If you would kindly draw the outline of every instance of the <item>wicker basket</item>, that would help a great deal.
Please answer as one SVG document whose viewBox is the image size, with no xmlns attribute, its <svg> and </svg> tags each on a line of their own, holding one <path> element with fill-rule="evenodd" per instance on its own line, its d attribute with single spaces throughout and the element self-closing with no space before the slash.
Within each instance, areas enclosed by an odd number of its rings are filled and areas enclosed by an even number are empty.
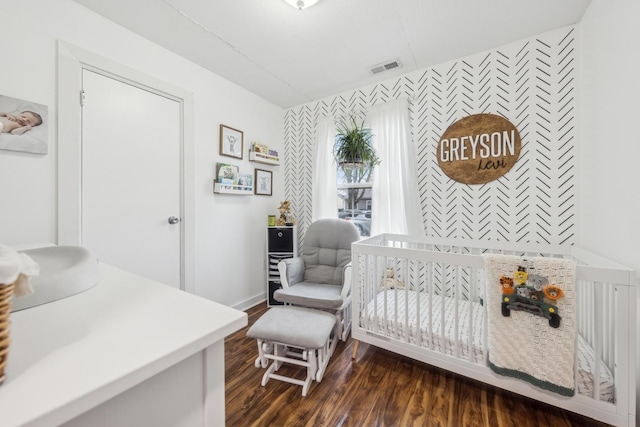
<svg viewBox="0 0 640 427">
<path fill-rule="evenodd" d="M 10 322 L 11 302 L 14 284 L 8 285 L 0 285 L 0 384 L 4 381 L 5 377 L 4 369 L 7 363 L 10 340 L 9 336 L 10 334 Z"/>
</svg>

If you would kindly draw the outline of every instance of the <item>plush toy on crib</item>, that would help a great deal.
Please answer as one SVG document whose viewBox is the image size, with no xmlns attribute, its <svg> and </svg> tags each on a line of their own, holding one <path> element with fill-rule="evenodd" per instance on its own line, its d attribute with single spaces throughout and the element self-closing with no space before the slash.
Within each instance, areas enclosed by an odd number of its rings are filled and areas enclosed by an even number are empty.
<svg viewBox="0 0 640 427">
<path fill-rule="evenodd" d="M 381 290 L 395 289 L 393 288 L 401 289 L 405 289 L 405 283 L 398 278 L 394 280 L 394 268 L 387 268 L 383 277 L 381 285 Z"/>
</svg>

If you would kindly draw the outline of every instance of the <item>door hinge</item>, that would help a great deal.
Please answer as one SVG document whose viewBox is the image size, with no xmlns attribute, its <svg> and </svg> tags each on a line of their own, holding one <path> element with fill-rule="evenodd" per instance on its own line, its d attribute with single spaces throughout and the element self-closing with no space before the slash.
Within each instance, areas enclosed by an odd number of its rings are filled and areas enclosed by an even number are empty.
<svg viewBox="0 0 640 427">
<path fill-rule="evenodd" d="M 80 93 L 80 105 L 83 106 L 85 105 L 85 94 L 84 90 L 81 90 Z"/>
</svg>

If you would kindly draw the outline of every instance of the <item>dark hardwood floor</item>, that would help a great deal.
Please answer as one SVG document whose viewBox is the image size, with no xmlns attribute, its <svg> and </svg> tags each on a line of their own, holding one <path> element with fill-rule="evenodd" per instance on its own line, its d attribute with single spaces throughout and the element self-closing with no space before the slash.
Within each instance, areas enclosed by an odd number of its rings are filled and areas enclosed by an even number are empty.
<svg viewBox="0 0 640 427">
<path fill-rule="evenodd" d="M 264 369 L 254 367 L 254 361 L 257 356 L 257 346 L 255 340 L 245 337 L 248 327 L 228 337 L 225 342 L 226 370 L 226 427 L 265 426 L 449 426 L 453 427 L 464 426 L 560 426 L 601 427 L 606 425 L 585 417 L 544 404 L 366 344 L 361 343 L 356 361 L 351 360 L 353 341 L 339 342 L 321 383 L 313 382 L 306 397 L 301 397 L 301 386 L 270 380 L 264 388 L 260 384 Z M 261 304 L 247 311 L 250 326 L 267 310 L 266 304 Z M 287 365 L 280 369 L 284 373 L 300 373 L 299 378 L 305 377 L 304 368 Z"/>
</svg>

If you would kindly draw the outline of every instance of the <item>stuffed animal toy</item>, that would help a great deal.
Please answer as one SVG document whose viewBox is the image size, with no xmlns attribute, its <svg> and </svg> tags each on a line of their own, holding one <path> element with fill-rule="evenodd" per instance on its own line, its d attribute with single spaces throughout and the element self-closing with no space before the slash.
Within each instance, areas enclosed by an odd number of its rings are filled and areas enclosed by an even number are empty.
<svg viewBox="0 0 640 427">
<path fill-rule="evenodd" d="M 522 285 L 527 281 L 528 277 L 528 273 L 527 273 L 525 268 L 521 266 L 519 268 L 518 266 L 518 271 L 514 272 L 514 276 L 516 284 L 518 285 Z"/>
<path fill-rule="evenodd" d="M 514 292 L 514 279 L 503 275 L 500 279 L 500 284 L 502 287 L 502 293 L 505 294 L 513 294 Z"/>
<path fill-rule="evenodd" d="M 534 291 L 530 291 L 529 298 L 536 301 L 543 301 L 544 297 L 544 295 L 543 291 L 532 290 Z"/>
<path fill-rule="evenodd" d="M 394 280 L 394 268 L 387 268 L 383 277 L 381 285 L 381 290 L 395 289 L 393 288 L 401 289 L 405 289 L 405 284 L 399 279 Z"/>
<path fill-rule="evenodd" d="M 528 278 L 528 283 L 531 287 L 532 285 L 536 291 L 541 291 L 549 282 L 548 278 L 544 276 L 536 274 L 530 274 Z"/>
<path fill-rule="evenodd" d="M 555 301 L 559 299 L 563 296 L 563 292 L 562 289 L 554 285 L 547 285 L 543 290 L 545 297 L 552 301 Z"/>
<path fill-rule="evenodd" d="M 282 201 L 278 210 L 281 213 L 277 221 L 277 225 L 279 226 L 292 225 L 296 223 L 295 219 L 291 213 L 291 202 L 287 200 Z"/>
</svg>

